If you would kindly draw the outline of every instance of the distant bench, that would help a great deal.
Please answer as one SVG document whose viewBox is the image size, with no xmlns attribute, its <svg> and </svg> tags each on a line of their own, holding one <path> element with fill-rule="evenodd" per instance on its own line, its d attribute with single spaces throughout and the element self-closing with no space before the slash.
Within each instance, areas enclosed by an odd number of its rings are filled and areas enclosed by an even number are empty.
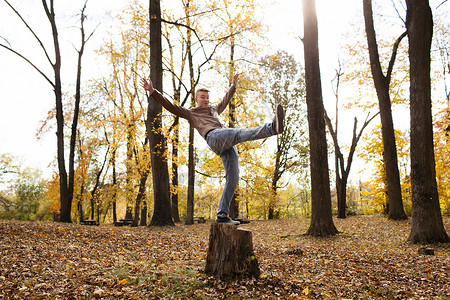
<svg viewBox="0 0 450 300">
<path fill-rule="evenodd" d="M 90 220 L 84 220 L 80 221 L 80 224 L 83 225 L 93 225 L 97 226 L 100 224 L 96 221 L 98 220 L 94 220 L 88 219 Z"/>
<path fill-rule="evenodd" d="M 121 219 L 120 221 L 116 221 L 114 224 L 114 226 L 123 226 L 132 225 L 133 221 L 133 219 Z"/>
</svg>

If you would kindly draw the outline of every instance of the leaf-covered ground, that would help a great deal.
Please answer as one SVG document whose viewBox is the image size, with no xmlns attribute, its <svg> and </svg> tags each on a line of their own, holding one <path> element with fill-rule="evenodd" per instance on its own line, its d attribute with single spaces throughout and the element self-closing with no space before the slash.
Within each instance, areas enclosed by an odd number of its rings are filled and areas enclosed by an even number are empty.
<svg viewBox="0 0 450 300">
<path fill-rule="evenodd" d="M 253 232 L 253 243 L 262 274 L 261 279 L 245 279 L 228 282 L 218 281 L 205 275 L 202 271 L 205 265 L 210 223 L 162 228 L 146 227 L 135 228 L 103 225 L 98 227 L 56 223 L 0 221 L 0 299 L 86 299 L 93 298 L 116 299 L 307 299 L 450 299 L 450 244 L 427 245 L 435 250 L 435 255 L 420 255 L 417 250 L 425 245 L 413 245 L 406 241 L 409 233 L 409 221 L 396 222 L 380 217 L 351 217 L 344 220 L 335 219 L 336 226 L 342 233 L 334 237 L 322 238 L 303 236 L 309 225 L 309 220 L 254 221 L 250 224 L 240 226 Z M 444 218 L 446 229 L 450 233 L 450 218 Z"/>
</svg>

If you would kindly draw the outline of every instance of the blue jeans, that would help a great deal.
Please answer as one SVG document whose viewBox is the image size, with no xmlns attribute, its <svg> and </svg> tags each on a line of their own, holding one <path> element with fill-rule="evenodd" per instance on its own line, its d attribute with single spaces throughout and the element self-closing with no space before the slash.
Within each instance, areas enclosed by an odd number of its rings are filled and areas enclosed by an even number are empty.
<svg viewBox="0 0 450 300">
<path fill-rule="evenodd" d="M 217 215 L 219 217 L 226 217 L 229 213 L 229 208 L 239 180 L 239 159 L 237 150 L 235 145 L 242 142 L 266 138 L 275 135 L 272 128 L 272 123 L 267 123 L 259 127 L 242 129 L 226 128 L 214 129 L 207 134 L 206 141 L 209 146 L 215 153 L 221 157 L 226 174 L 226 181 L 219 204 Z"/>
</svg>

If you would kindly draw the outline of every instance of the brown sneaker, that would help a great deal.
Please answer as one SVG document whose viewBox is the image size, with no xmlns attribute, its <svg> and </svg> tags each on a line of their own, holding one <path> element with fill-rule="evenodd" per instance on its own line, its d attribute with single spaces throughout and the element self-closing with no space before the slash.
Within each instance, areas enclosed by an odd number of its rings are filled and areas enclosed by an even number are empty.
<svg viewBox="0 0 450 300">
<path fill-rule="evenodd" d="M 276 113 L 273 119 L 273 123 L 272 121 L 273 127 L 272 126 L 273 129 L 275 134 L 280 134 L 283 132 L 284 128 L 284 119 L 285 113 L 283 108 L 281 104 L 278 104 L 276 108 Z"/>
</svg>

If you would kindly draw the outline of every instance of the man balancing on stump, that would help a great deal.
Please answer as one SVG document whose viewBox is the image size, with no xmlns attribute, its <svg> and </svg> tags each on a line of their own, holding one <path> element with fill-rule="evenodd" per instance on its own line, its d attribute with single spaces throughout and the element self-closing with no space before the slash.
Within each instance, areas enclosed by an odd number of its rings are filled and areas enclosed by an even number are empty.
<svg viewBox="0 0 450 300">
<path fill-rule="evenodd" d="M 239 74 L 236 74 L 233 79 L 233 83 L 224 97 L 217 105 L 210 105 L 209 100 L 209 90 L 201 88 L 197 90 L 195 96 L 197 107 L 188 109 L 172 103 L 159 92 L 153 88 L 151 80 L 142 79 L 141 83 L 144 89 L 150 92 L 151 96 L 166 109 L 176 116 L 187 119 L 191 126 L 195 128 L 206 141 L 212 151 L 219 155 L 222 160 L 224 168 L 226 172 L 226 182 L 221 197 L 218 208 L 216 222 L 230 224 L 239 225 L 240 221 L 234 221 L 228 217 L 230 204 L 238 183 L 239 177 L 239 159 L 237 150 L 235 145 L 242 142 L 266 138 L 283 132 L 284 124 L 284 109 L 279 103 L 276 108 L 276 113 L 271 123 L 267 123 L 259 127 L 238 129 L 234 128 L 225 128 L 220 121 L 218 117 L 225 109 L 234 95 L 239 78 Z"/>
</svg>

